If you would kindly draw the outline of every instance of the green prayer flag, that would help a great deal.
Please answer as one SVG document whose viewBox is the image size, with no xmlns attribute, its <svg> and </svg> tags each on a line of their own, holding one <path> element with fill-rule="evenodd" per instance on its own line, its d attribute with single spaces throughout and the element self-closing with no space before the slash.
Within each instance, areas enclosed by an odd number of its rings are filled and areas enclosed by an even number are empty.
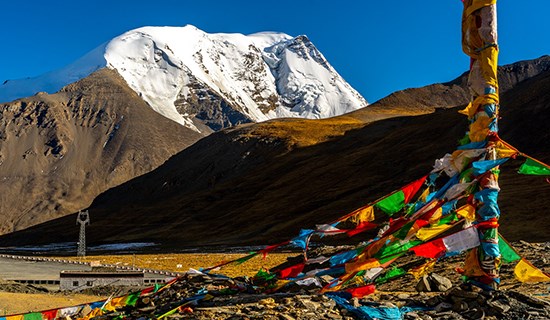
<svg viewBox="0 0 550 320">
<path fill-rule="evenodd" d="M 424 243 L 419 240 L 411 240 L 403 243 L 400 241 L 396 241 L 384 247 L 377 252 L 374 257 L 381 259 L 395 256 L 395 255 L 406 252 L 411 248 L 419 244 Z"/>
<path fill-rule="evenodd" d="M 156 283 L 155 283 L 153 292 L 157 292 L 158 290 L 164 286 L 164 284 Z"/>
<path fill-rule="evenodd" d="M 248 255 L 244 257 L 240 258 L 235 261 L 237 264 L 241 264 L 249 260 L 259 254 L 257 253 L 259 252 L 253 252 Z"/>
<path fill-rule="evenodd" d="M 412 221 L 406 224 L 399 230 L 395 233 L 394 232 L 394 237 L 400 239 L 404 240 L 406 237 L 408 233 L 414 224 L 416 222 Z"/>
<path fill-rule="evenodd" d="M 520 260 L 521 258 L 509 244 L 499 235 L 499 247 L 501 255 L 501 258 L 503 263 L 509 263 Z"/>
<path fill-rule="evenodd" d="M 42 320 L 42 314 L 37 312 L 32 312 L 34 313 L 30 313 L 24 314 L 23 319 L 26 320 Z"/>
<path fill-rule="evenodd" d="M 383 211 L 390 216 L 400 211 L 404 207 L 405 203 L 405 193 L 401 190 L 376 203 L 375 206 Z"/>
<path fill-rule="evenodd" d="M 540 163 L 529 158 L 527 158 L 526 162 L 522 164 L 520 168 L 519 169 L 518 173 L 528 175 L 550 175 L 550 167 L 544 165 Z"/>
<path fill-rule="evenodd" d="M 400 268 L 393 268 L 389 270 L 382 276 L 377 278 L 375 281 L 376 284 L 381 284 L 386 282 L 390 280 L 406 274 L 406 272 L 404 269 Z"/>
<path fill-rule="evenodd" d="M 126 301 L 126 305 L 133 306 L 136 304 L 139 298 L 140 294 L 140 292 L 136 292 L 138 293 L 132 293 L 128 295 Z"/>
<path fill-rule="evenodd" d="M 254 277 L 254 278 L 262 280 L 267 282 L 276 278 L 276 273 L 270 273 L 270 272 L 263 269 L 260 269 Z"/>
<path fill-rule="evenodd" d="M 457 214 L 456 216 L 456 211 L 452 211 L 451 213 L 444 216 L 439 220 L 437 224 L 438 226 L 447 224 L 458 221 Z"/>
</svg>

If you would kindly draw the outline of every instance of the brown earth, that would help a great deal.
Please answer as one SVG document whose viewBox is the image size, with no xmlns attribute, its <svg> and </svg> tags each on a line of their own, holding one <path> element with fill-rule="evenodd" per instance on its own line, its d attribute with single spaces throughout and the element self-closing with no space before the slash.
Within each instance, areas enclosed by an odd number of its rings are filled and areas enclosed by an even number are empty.
<svg viewBox="0 0 550 320">
<path fill-rule="evenodd" d="M 35 96 L 0 105 L 0 221 L 0 234 L 22 229 L 87 207 L 98 194 L 130 179 L 150 171 L 158 166 L 171 156 L 203 136 L 170 120 L 153 111 L 125 82 L 114 70 L 102 69 L 83 79 L 67 86 L 55 94 L 40 93 Z"/>
<path fill-rule="evenodd" d="M 383 99 L 367 108 L 339 117 L 322 120 L 284 119 L 240 126 L 211 135 L 173 157 L 156 170 L 108 191 L 98 197 L 90 208 L 92 222 L 87 237 L 92 243 L 111 242 L 147 241 L 159 243 L 168 251 L 194 246 L 277 243 L 294 236 L 300 228 L 328 222 L 380 197 L 429 172 L 435 160 L 454 150 L 467 128 L 467 118 L 457 113 L 457 106 L 466 101 L 463 76 L 451 83 L 406 90 Z M 546 162 L 550 162 L 550 133 L 546 129 L 550 112 L 550 57 L 544 57 L 538 60 L 520 63 L 503 69 L 502 86 L 511 88 L 502 95 L 501 136 L 521 150 Z M 544 214 L 550 202 L 549 185 L 540 178 L 515 175 L 515 171 L 521 162 L 517 161 L 504 166 L 501 181 L 502 233 L 511 240 L 547 241 L 550 218 Z M 75 241 L 78 229 L 67 227 L 74 224 L 75 216 L 71 215 L 0 238 L 7 245 L 15 245 Z M 542 74 L 528 78 L 537 72 Z"/>
</svg>

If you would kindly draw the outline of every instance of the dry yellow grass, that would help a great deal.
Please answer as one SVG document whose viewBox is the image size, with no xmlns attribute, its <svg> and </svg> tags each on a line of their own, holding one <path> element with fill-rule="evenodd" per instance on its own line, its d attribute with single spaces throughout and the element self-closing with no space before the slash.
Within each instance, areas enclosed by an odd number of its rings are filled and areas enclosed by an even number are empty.
<svg viewBox="0 0 550 320">
<path fill-rule="evenodd" d="M 365 123 L 352 117 L 345 116 L 331 118 L 318 120 L 297 119 L 274 121 L 257 124 L 252 130 L 247 133 L 251 136 L 275 137 L 287 140 L 291 144 L 301 147 L 305 147 L 321 143 L 329 140 L 335 137 L 341 136 L 350 130 L 357 129 L 365 125 Z"/>
<path fill-rule="evenodd" d="M 32 294 L 16 293 L 0 292 L 0 316 L 12 314 L 23 313 L 35 311 L 39 311 L 74 305 L 101 300 L 107 297 L 76 294 L 57 294 L 53 293 L 49 294 Z"/>
<path fill-rule="evenodd" d="M 166 254 L 154 255 L 150 254 L 120 255 L 76 257 L 62 258 L 69 260 L 76 260 L 89 262 L 94 261 L 99 261 L 104 264 L 114 264 L 161 270 L 180 272 L 186 271 L 190 268 L 198 269 L 215 265 L 223 261 L 227 261 L 245 256 L 244 254 L 201 253 L 186 254 Z M 87 302 L 97 301 L 107 297 L 76 294 L 53 293 L 47 294 L 31 294 L 0 292 L 0 315 L 2 315 L 44 310 L 81 304 Z M 268 255 L 264 261 L 260 255 L 240 265 L 229 265 L 215 272 L 233 277 L 242 275 L 253 276 L 261 267 L 269 268 L 284 262 L 289 255 L 288 253 L 276 253 Z"/>
<path fill-rule="evenodd" d="M 205 268 L 216 265 L 224 261 L 228 261 L 245 256 L 247 254 L 203 253 L 183 253 L 179 254 L 167 254 L 157 255 L 147 254 L 125 255 L 91 256 L 80 258 L 74 257 L 65 259 L 72 260 L 76 260 L 89 262 L 94 261 L 98 261 L 103 264 L 116 264 L 126 266 L 133 266 L 161 270 L 179 272 L 184 272 L 192 268 L 196 269 Z M 265 260 L 259 255 L 240 265 L 230 264 L 215 272 L 232 277 L 239 276 L 253 276 L 261 267 L 270 268 L 284 262 L 288 256 L 297 254 L 279 253 L 268 254 Z"/>
</svg>

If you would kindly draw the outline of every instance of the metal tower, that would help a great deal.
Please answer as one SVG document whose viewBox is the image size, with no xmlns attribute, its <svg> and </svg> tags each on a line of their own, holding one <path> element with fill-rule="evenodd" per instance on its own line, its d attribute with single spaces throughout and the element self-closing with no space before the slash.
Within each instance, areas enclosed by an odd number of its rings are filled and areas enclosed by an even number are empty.
<svg viewBox="0 0 550 320">
<path fill-rule="evenodd" d="M 78 245 L 77 256 L 85 256 L 86 254 L 86 243 L 85 230 L 85 226 L 90 224 L 89 213 L 88 211 L 83 211 L 82 213 L 80 210 L 77 216 L 77 225 L 80 224 L 80 228 L 79 239 Z"/>
</svg>

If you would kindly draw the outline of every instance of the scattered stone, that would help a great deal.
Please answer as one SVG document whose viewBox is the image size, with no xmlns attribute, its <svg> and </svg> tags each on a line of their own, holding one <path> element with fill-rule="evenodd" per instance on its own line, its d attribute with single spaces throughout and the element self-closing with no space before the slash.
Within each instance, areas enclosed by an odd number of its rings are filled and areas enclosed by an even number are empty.
<svg viewBox="0 0 550 320">
<path fill-rule="evenodd" d="M 452 286 L 452 282 L 447 278 L 439 275 L 435 273 L 433 273 L 429 276 L 429 280 L 432 286 L 432 289 L 437 289 L 437 291 L 443 292 L 449 290 Z"/>
<path fill-rule="evenodd" d="M 432 290 L 430 283 L 430 282 L 427 275 L 424 275 L 419 281 L 417 285 L 416 286 L 416 290 L 419 292 L 431 292 Z"/>
</svg>

